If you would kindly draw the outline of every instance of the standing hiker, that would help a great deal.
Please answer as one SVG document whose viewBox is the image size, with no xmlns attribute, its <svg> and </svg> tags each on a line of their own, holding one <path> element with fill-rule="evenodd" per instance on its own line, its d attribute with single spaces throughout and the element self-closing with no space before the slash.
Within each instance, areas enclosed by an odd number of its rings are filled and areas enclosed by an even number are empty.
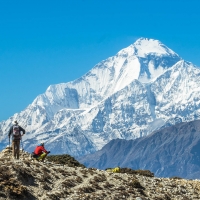
<svg viewBox="0 0 200 200">
<path fill-rule="evenodd" d="M 13 158 L 18 159 L 19 159 L 20 143 L 21 137 L 25 134 L 25 130 L 20 126 L 19 126 L 17 121 L 14 121 L 14 125 L 11 126 L 9 132 L 8 137 L 9 135 L 9 142 L 10 140 L 11 135 L 12 137 L 12 146 Z"/>
<path fill-rule="evenodd" d="M 43 163 L 44 161 L 44 160 L 46 157 L 48 153 L 49 155 L 50 151 L 47 151 L 44 147 L 44 143 L 41 143 L 40 145 L 36 147 L 33 153 L 33 157 L 37 159 L 39 161 L 40 159 Z"/>
</svg>

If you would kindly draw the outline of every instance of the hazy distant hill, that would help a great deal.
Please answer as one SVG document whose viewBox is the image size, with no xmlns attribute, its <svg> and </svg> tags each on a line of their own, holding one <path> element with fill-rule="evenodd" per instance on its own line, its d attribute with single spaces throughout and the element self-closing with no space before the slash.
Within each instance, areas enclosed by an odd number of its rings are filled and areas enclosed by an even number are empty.
<svg viewBox="0 0 200 200">
<path fill-rule="evenodd" d="M 117 139 L 113 140 L 106 145 L 100 150 L 91 155 L 88 155 L 79 160 L 82 163 L 88 167 L 93 167 L 101 169 L 118 166 L 123 167 L 128 167 L 134 169 L 147 169 L 155 173 L 156 176 L 165 177 L 178 176 L 186 178 L 200 179 L 200 120 L 187 123 L 181 123 L 155 132 L 145 137 L 133 140 L 129 140 Z"/>
</svg>

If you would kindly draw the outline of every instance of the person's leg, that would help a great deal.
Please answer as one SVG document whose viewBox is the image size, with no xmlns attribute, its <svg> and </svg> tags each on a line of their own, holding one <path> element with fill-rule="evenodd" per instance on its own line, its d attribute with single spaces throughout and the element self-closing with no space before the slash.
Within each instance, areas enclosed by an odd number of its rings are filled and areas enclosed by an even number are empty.
<svg viewBox="0 0 200 200">
<path fill-rule="evenodd" d="M 12 151 L 13 157 L 14 159 L 16 154 L 15 151 L 15 141 L 12 141 Z"/>
<path fill-rule="evenodd" d="M 43 163 L 47 155 L 47 153 L 44 153 L 42 157 L 42 161 Z"/>
<path fill-rule="evenodd" d="M 47 155 L 47 153 L 42 153 L 37 159 L 37 160 L 41 160 L 43 162 Z"/>
<path fill-rule="evenodd" d="M 16 142 L 16 153 L 17 159 L 19 159 L 20 145 L 20 140 L 19 140 L 17 141 Z"/>
<path fill-rule="evenodd" d="M 38 161 L 40 160 L 38 160 L 39 156 L 39 155 L 33 154 L 33 159 Z"/>
<path fill-rule="evenodd" d="M 38 155 L 36 159 L 39 161 L 40 159 L 41 161 L 41 156 L 43 154 Z"/>
<path fill-rule="evenodd" d="M 17 158 L 17 141 L 13 141 L 12 143 L 13 155 L 14 158 Z"/>
</svg>

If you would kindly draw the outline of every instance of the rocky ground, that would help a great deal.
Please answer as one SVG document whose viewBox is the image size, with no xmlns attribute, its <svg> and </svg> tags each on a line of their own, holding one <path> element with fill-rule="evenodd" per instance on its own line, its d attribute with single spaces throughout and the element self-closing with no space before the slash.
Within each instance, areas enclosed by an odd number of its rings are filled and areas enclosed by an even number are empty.
<svg viewBox="0 0 200 200">
<path fill-rule="evenodd" d="M 125 199 L 130 200 L 195 200 L 200 199 L 200 180 L 186 180 L 178 177 L 166 178 L 160 178 L 154 177 L 152 173 L 148 171 L 127 169 L 125 168 L 121 169 L 121 173 L 114 173 L 96 169 L 86 168 L 71 157 L 66 155 L 62 156 L 49 156 L 49 160 L 43 163 L 32 160 L 30 154 L 26 152 L 21 152 L 20 160 L 14 160 L 11 155 L 8 148 L 0 152 L 0 200 L 8 199 L 26 199 L 31 200 L 35 199 L 44 200 L 74 200 L 78 199 L 111 200 L 109 199 L 121 200 Z"/>
</svg>

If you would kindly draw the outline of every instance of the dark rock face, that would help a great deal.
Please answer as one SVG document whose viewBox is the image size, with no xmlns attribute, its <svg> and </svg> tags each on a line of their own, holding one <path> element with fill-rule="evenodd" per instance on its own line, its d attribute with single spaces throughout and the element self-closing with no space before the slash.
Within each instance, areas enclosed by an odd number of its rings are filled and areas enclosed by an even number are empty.
<svg viewBox="0 0 200 200">
<path fill-rule="evenodd" d="M 155 132 L 145 137 L 133 140 L 125 140 L 119 139 L 113 140 L 102 148 L 101 150 L 93 154 L 80 158 L 79 161 L 88 167 L 94 167 L 102 169 L 118 166 L 123 167 L 128 167 L 134 169 L 146 169 L 152 171 L 156 176 L 165 177 L 170 177 L 177 176 L 185 178 L 193 179 L 200 178 L 200 120 L 190 122 L 182 123 L 169 127 L 163 129 Z"/>
</svg>

